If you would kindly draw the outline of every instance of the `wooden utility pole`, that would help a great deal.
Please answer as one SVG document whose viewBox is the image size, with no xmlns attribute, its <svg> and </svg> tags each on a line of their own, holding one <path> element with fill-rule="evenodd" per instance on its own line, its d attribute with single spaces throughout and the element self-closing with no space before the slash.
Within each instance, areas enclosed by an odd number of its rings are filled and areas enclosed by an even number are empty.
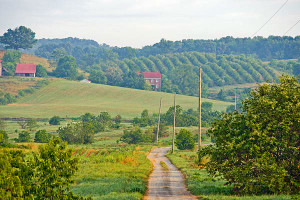
<svg viewBox="0 0 300 200">
<path fill-rule="evenodd" d="M 174 153 L 174 149 L 175 137 L 175 127 L 176 113 L 176 93 L 174 93 L 174 114 L 173 129 L 173 133 L 172 148 L 172 153 Z"/>
<path fill-rule="evenodd" d="M 159 132 L 160 126 L 160 119 L 161 111 L 162 101 L 162 97 L 160 100 L 159 114 L 158 119 L 157 132 L 156 139 L 157 145 L 158 143 Z"/>
<path fill-rule="evenodd" d="M 198 148 L 200 151 L 202 141 L 201 138 L 202 134 L 201 129 L 201 75 L 202 69 L 200 65 L 199 72 L 199 133 L 198 137 L 199 135 L 198 142 Z"/>
</svg>

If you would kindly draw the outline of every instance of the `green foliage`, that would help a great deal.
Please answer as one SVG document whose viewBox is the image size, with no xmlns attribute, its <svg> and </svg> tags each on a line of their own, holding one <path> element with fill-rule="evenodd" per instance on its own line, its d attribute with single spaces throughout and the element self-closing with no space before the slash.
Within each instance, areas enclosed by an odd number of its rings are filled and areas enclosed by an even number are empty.
<svg viewBox="0 0 300 200">
<path fill-rule="evenodd" d="M 300 63 L 298 62 L 294 64 L 292 70 L 293 70 L 293 74 L 296 76 L 298 76 L 300 73 Z"/>
<path fill-rule="evenodd" d="M 8 141 L 8 135 L 6 131 L 2 129 L 0 129 L 0 146 L 5 146 L 5 145 Z"/>
<path fill-rule="evenodd" d="M 179 133 L 176 136 L 176 138 L 175 143 L 177 148 L 181 150 L 190 149 L 194 149 L 195 145 L 195 143 L 193 139 L 193 137 L 190 131 L 189 131 L 185 129 L 181 129 Z"/>
<path fill-rule="evenodd" d="M 16 64 L 20 62 L 21 52 L 16 50 L 11 50 L 13 51 L 6 51 L 3 56 L 2 60 L 2 65 L 7 71 L 7 72 L 5 71 L 3 75 L 10 75 L 10 76 L 14 75 L 16 68 Z"/>
<path fill-rule="evenodd" d="M 46 133 L 48 132 L 44 129 L 42 130 L 40 130 L 35 133 L 35 137 L 34 142 L 43 143 L 48 143 L 52 137 L 53 136 L 49 133 Z"/>
<path fill-rule="evenodd" d="M 150 126 L 154 124 L 154 119 L 149 116 L 149 112 L 146 108 L 145 110 L 143 110 L 141 114 L 141 118 L 137 118 L 137 117 L 133 119 L 133 125 L 137 125 L 141 127 L 143 127 Z"/>
<path fill-rule="evenodd" d="M 169 136 L 168 127 L 165 123 L 160 123 L 159 130 L 159 137 L 165 137 Z M 154 131 L 153 131 L 156 136 L 157 133 L 157 126 L 155 126 Z"/>
<path fill-rule="evenodd" d="M 36 190 L 39 192 L 35 195 L 37 199 L 80 199 L 77 197 L 70 191 L 70 185 L 73 181 L 73 177 L 75 173 L 78 169 L 78 158 L 72 158 L 72 150 L 67 149 L 67 144 L 62 142 L 57 138 L 52 140 L 47 144 L 45 146 L 41 146 L 38 154 L 34 154 L 34 165 L 36 168 L 36 180 L 37 185 Z"/>
<path fill-rule="evenodd" d="M 36 77 L 47 77 L 47 73 L 46 68 L 45 68 L 41 65 L 40 64 L 36 66 Z"/>
<path fill-rule="evenodd" d="M 13 29 L 8 29 L 6 33 L 5 32 L 3 36 L 0 36 L 0 43 L 1 43 L 5 44 L 7 49 L 16 49 L 14 50 L 23 49 L 29 49 L 38 41 L 35 39 L 35 34 L 31 29 L 24 26 L 20 26 L 12 30 Z"/>
<path fill-rule="evenodd" d="M 138 127 L 135 127 L 129 130 L 124 130 L 124 133 L 120 139 L 120 141 L 122 141 L 129 144 L 135 144 L 142 143 L 153 142 L 155 138 L 154 131 L 153 127 L 151 127 L 144 132 Z"/>
<path fill-rule="evenodd" d="M 176 105 L 176 118 L 175 123 L 176 121 L 176 126 L 182 127 L 197 126 L 198 126 L 199 120 L 198 121 L 199 116 L 199 112 L 192 109 L 189 109 L 185 111 L 182 109 L 180 105 Z M 220 112 L 216 111 L 211 111 L 211 104 L 206 104 L 203 101 L 202 106 L 203 106 L 201 114 L 202 120 L 202 127 L 208 127 L 213 121 L 219 117 Z M 162 114 L 161 117 L 161 122 L 166 124 L 167 125 L 173 125 L 174 110 L 174 106 L 173 106 L 169 108 L 167 112 Z"/>
<path fill-rule="evenodd" d="M 300 101 L 300 85 L 297 78 L 283 76 L 279 78 L 281 83 L 265 84 L 261 85 L 250 93 L 250 97 L 243 102 L 243 113 L 236 112 L 223 115 L 221 119 L 216 121 L 208 132 L 216 140 L 216 145 L 203 148 L 199 153 L 199 159 L 206 155 L 210 155 L 210 160 L 206 165 L 207 170 L 214 175 L 221 175 L 227 180 L 228 184 L 233 184 L 234 191 L 240 194 L 285 193 L 298 193 L 300 184 L 299 177 L 299 150 L 300 126 L 299 122 L 300 116 L 298 109 Z"/>
<path fill-rule="evenodd" d="M 52 116 L 54 117 L 50 118 L 49 123 L 51 125 L 60 125 L 61 118 L 58 116 Z"/>
<path fill-rule="evenodd" d="M 70 191 L 70 185 L 73 181 L 73 177 L 78 168 L 78 159 L 72 157 L 72 150 L 67 149 L 66 143 L 62 143 L 60 139 L 57 138 L 50 141 L 49 144 L 40 147 L 39 152 L 33 154 L 33 159 L 29 159 L 22 151 L 5 151 L 0 154 L 0 194 L 2 199 L 71 199 L 83 199 L 82 197 L 76 196 Z"/>
<path fill-rule="evenodd" d="M 137 127 L 135 127 L 130 130 L 124 130 L 124 134 L 123 135 L 120 139 L 120 141 L 122 141 L 129 144 L 134 144 L 141 143 L 145 141 L 145 138 L 143 133 L 141 129 Z"/>
<path fill-rule="evenodd" d="M 219 93 L 217 95 L 217 99 L 221 100 L 225 100 L 226 96 L 225 92 L 224 92 L 222 88 Z"/>
<path fill-rule="evenodd" d="M 58 62 L 57 68 L 53 71 L 54 75 L 57 77 L 67 78 L 72 80 L 76 80 L 76 79 L 78 75 L 77 67 L 75 58 L 71 56 L 65 56 L 61 58 L 60 58 Z"/>
<path fill-rule="evenodd" d="M 25 131 L 23 131 L 20 133 L 19 134 L 18 139 L 15 140 L 18 142 L 30 142 L 31 139 L 30 132 L 23 130 Z"/>
<path fill-rule="evenodd" d="M 78 123 L 67 124 L 67 126 L 63 127 L 59 127 L 59 129 L 57 131 L 59 135 L 59 136 L 63 141 L 67 141 L 70 144 L 86 144 L 94 142 L 95 127 L 90 123 L 76 122 Z"/>
<path fill-rule="evenodd" d="M 201 105 L 201 107 L 202 111 L 207 112 L 213 111 L 212 110 L 213 103 L 209 102 L 203 102 Z"/>
<path fill-rule="evenodd" d="M 98 70 L 94 70 L 90 72 L 89 79 L 92 83 L 106 84 L 107 83 L 107 79 L 105 75 L 104 75 L 102 71 Z"/>
<path fill-rule="evenodd" d="M 1 97 L 0 98 L 0 105 L 4 105 L 16 102 L 16 98 L 9 93 L 3 93 L 5 94 Z"/>
</svg>

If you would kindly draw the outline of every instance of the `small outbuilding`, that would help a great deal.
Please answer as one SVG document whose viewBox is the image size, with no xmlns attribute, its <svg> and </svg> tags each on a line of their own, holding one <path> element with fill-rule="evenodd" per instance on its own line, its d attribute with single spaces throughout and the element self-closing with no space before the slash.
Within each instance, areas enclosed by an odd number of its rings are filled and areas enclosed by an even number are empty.
<svg viewBox="0 0 300 200">
<path fill-rule="evenodd" d="M 83 83 L 91 83 L 91 81 L 87 79 L 84 79 L 79 82 Z"/>
<path fill-rule="evenodd" d="M 34 64 L 17 64 L 15 74 L 15 76 L 30 77 L 35 77 L 36 71 L 36 65 Z"/>
</svg>

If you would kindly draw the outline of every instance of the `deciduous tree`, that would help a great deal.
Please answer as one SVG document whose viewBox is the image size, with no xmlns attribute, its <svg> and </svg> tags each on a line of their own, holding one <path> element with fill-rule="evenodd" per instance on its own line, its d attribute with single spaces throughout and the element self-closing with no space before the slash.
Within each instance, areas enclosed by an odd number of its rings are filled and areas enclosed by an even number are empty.
<svg viewBox="0 0 300 200">
<path fill-rule="evenodd" d="M 31 29 L 24 26 L 20 26 L 12 30 L 13 29 L 8 29 L 6 33 L 5 32 L 3 36 L 0 36 L 0 42 L 8 46 L 5 47 L 8 49 L 16 49 L 14 50 L 23 49 L 27 49 L 32 48 L 32 47 L 37 41 L 35 38 L 35 34 Z"/>
</svg>

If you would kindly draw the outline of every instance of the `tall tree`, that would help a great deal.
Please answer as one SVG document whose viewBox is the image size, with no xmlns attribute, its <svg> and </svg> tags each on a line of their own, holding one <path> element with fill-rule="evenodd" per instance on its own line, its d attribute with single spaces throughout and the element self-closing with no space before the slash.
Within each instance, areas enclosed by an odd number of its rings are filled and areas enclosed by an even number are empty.
<svg viewBox="0 0 300 200">
<path fill-rule="evenodd" d="M 235 191 L 241 194 L 246 193 L 250 194 L 273 193 L 298 193 L 300 184 L 299 172 L 300 154 L 299 148 L 300 142 L 300 114 L 299 110 L 300 98 L 300 85 L 297 78 L 285 76 L 280 77 L 280 83 L 266 84 L 261 85 L 250 93 L 250 97 L 243 102 L 243 112 L 239 113 L 238 112 L 223 114 L 222 119 L 216 121 L 208 131 L 209 135 L 213 136 L 216 141 L 216 145 L 205 147 L 200 151 L 199 156 L 200 160 L 205 155 L 210 156 L 210 161 L 206 164 L 206 168 L 212 175 L 224 177 L 229 184 L 233 184 Z"/>
<path fill-rule="evenodd" d="M 5 32 L 3 36 L 0 36 L 0 42 L 8 46 L 5 47 L 8 49 L 16 49 L 14 50 L 23 49 L 27 49 L 32 48 L 32 47 L 37 41 L 35 38 L 35 34 L 31 29 L 24 26 L 19 26 L 21 27 L 18 27 L 13 30 L 12 29 L 8 29 L 6 33 Z"/>
<path fill-rule="evenodd" d="M 76 62 L 74 57 L 72 56 L 65 56 L 59 59 L 57 68 L 54 70 L 54 74 L 56 77 L 60 77 L 67 78 L 72 80 L 76 79 L 78 74 Z"/>
</svg>

